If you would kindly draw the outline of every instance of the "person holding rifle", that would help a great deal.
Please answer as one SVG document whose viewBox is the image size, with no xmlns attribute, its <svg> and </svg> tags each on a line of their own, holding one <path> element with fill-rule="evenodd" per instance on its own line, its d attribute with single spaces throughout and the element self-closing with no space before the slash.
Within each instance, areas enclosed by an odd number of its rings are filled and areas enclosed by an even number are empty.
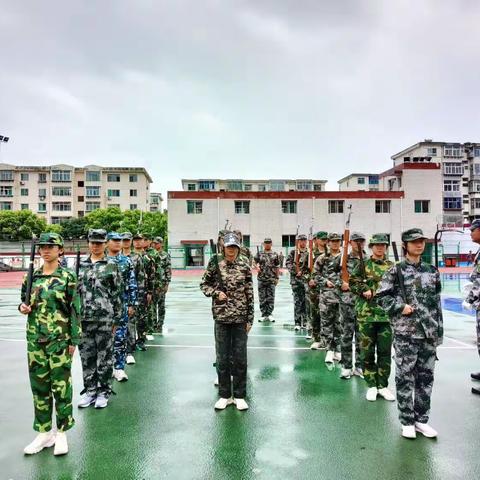
<svg viewBox="0 0 480 480">
<path fill-rule="evenodd" d="M 295 330 L 298 331 L 302 328 L 306 328 L 307 316 L 306 293 L 306 288 L 307 282 L 310 277 L 309 258 L 309 253 L 307 247 L 307 236 L 303 234 L 297 235 L 295 249 L 290 252 L 286 260 L 286 267 L 290 274 L 290 282 L 292 290 L 294 302 L 294 314 Z"/>
<path fill-rule="evenodd" d="M 440 295 L 441 291 L 440 275 L 437 268 L 423 261 L 421 257 L 425 249 L 426 239 L 421 228 L 413 228 L 402 233 L 402 240 L 405 259 L 388 270 L 383 277 L 376 294 L 378 303 L 388 313 L 393 328 L 395 353 L 397 401 L 403 437 L 414 439 L 417 431 L 432 439 L 439 434 L 428 424 L 437 348 L 443 341 L 443 321 Z"/>
<path fill-rule="evenodd" d="M 248 405 L 246 401 L 247 359 L 247 339 L 254 320 L 254 299 L 252 273 L 250 266 L 244 257 L 240 255 L 240 241 L 234 233 L 227 233 L 224 238 L 223 258 L 213 255 L 203 276 L 200 288 L 204 295 L 212 298 L 212 310 L 215 326 L 216 367 L 218 375 L 220 399 L 215 403 L 215 409 L 222 410 L 231 404 L 235 404 L 238 410 L 248 410 Z M 233 379 L 233 397 L 232 394 L 232 377 Z"/>
<path fill-rule="evenodd" d="M 71 370 L 73 354 L 80 340 L 81 333 L 80 320 L 80 301 L 77 291 L 77 278 L 73 271 L 63 267 L 59 263 L 60 254 L 63 250 L 64 244 L 62 237 L 55 233 L 41 233 L 38 243 L 39 252 L 44 264 L 35 270 L 30 269 L 22 284 L 20 311 L 23 315 L 28 315 L 26 331 L 29 374 L 34 406 L 34 430 L 39 432 L 35 439 L 24 450 L 24 454 L 35 454 L 55 444 L 54 455 L 62 455 L 68 453 L 66 431 L 72 428 L 74 424 L 72 401 L 73 392 Z M 57 433 L 52 433 L 53 399 L 55 403 Z M 35 244 L 33 244 L 31 262 L 32 267 L 35 253 Z"/>
<path fill-rule="evenodd" d="M 392 267 L 393 262 L 389 261 L 386 253 L 389 243 L 387 235 L 378 233 L 373 235 L 368 245 L 372 252 L 371 257 L 364 262 L 362 251 L 358 250 L 361 256 L 351 274 L 350 281 L 351 290 L 356 296 L 355 306 L 360 334 L 360 350 L 361 358 L 364 369 L 364 377 L 368 387 L 366 397 L 367 401 L 375 401 L 378 395 L 389 401 L 394 401 L 395 397 L 388 388 L 391 366 L 392 330 L 387 312 L 377 303 L 376 292 L 379 284 L 385 272 Z"/>
</svg>

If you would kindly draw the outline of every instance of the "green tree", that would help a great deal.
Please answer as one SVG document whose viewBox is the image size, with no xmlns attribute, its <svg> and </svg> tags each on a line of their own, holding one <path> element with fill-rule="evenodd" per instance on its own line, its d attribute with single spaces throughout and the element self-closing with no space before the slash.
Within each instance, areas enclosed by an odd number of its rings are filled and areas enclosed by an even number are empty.
<svg viewBox="0 0 480 480">
<path fill-rule="evenodd" d="M 0 239 L 9 241 L 30 240 L 34 235 L 38 236 L 48 228 L 45 220 L 28 210 L 23 210 L 19 211 L 0 211 Z"/>
<path fill-rule="evenodd" d="M 86 236 L 87 230 L 87 221 L 86 217 L 80 217 L 76 218 L 72 218 L 66 221 L 61 224 L 62 230 L 62 234 L 65 239 L 78 239 Z"/>
</svg>

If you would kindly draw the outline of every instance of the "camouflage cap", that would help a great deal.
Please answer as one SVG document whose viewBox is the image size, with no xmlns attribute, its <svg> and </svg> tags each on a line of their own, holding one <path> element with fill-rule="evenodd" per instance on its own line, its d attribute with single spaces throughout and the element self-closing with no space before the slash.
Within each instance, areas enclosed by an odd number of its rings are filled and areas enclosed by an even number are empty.
<svg viewBox="0 0 480 480">
<path fill-rule="evenodd" d="M 388 246 L 390 243 L 387 235 L 382 233 L 375 233 L 377 234 L 373 234 L 369 241 L 369 246 L 381 244 L 384 244 Z"/>
<path fill-rule="evenodd" d="M 229 233 L 233 233 L 229 230 L 225 229 L 218 231 L 218 238 L 223 237 L 227 234 Z"/>
<path fill-rule="evenodd" d="M 153 239 L 153 235 L 150 233 L 143 233 L 143 238 L 146 240 L 151 240 Z"/>
<path fill-rule="evenodd" d="M 237 235 L 234 233 L 230 232 L 224 236 L 224 246 L 226 247 L 231 246 L 235 246 L 239 248 L 240 248 L 240 242 Z"/>
<path fill-rule="evenodd" d="M 403 242 L 414 241 L 420 239 L 427 239 L 427 238 L 423 233 L 422 229 L 418 228 L 413 228 L 403 232 L 401 237 L 402 241 Z"/>
<path fill-rule="evenodd" d="M 117 232 L 109 232 L 107 236 L 107 240 L 115 240 L 113 241 L 123 240 L 123 235 Z"/>
<path fill-rule="evenodd" d="M 93 242 L 106 242 L 107 240 L 107 234 L 106 230 L 102 229 L 90 229 L 88 233 L 88 241 Z"/>
<path fill-rule="evenodd" d="M 37 243 L 39 245 L 56 245 L 60 247 L 64 247 L 64 242 L 62 237 L 59 234 L 51 232 L 47 232 L 41 234 Z"/>
<path fill-rule="evenodd" d="M 131 232 L 123 232 L 122 234 L 121 232 L 122 239 L 125 240 L 131 240 L 133 237 Z"/>
<path fill-rule="evenodd" d="M 352 232 L 351 237 L 350 235 L 350 240 L 355 241 L 364 241 L 366 240 L 366 236 L 363 233 L 359 232 Z"/>
<path fill-rule="evenodd" d="M 270 237 L 266 237 L 265 239 L 264 237 L 264 243 L 272 243 L 272 239 Z"/>
<path fill-rule="evenodd" d="M 473 231 L 478 228 L 480 228 L 480 219 L 474 219 L 470 226 L 470 230 Z"/>
<path fill-rule="evenodd" d="M 162 243 L 164 242 L 163 237 L 159 236 L 157 236 L 157 238 L 156 236 L 154 240 L 155 242 L 156 243 Z"/>
<path fill-rule="evenodd" d="M 332 232 L 328 234 L 328 239 L 329 241 L 333 241 L 342 240 L 342 236 L 338 233 L 334 232 Z"/>
<path fill-rule="evenodd" d="M 297 235 L 296 239 L 299 240 L 307 240 L 307 235 L 303 234 L 298 234 L 300 235 Z"/>
<path fill-rule="evenodd" d="M 142 234 L 138 232 L 133 235 L 133 240 L 139 240 L 144 238 Z"/>
<path fill-rule="evenodd" d="M 328 232 L 324 231 L 320 231 L 316 233 L 315 236 L 316 239 L 320 239 L 327 240 L 328 238 Z"/>
</svg>

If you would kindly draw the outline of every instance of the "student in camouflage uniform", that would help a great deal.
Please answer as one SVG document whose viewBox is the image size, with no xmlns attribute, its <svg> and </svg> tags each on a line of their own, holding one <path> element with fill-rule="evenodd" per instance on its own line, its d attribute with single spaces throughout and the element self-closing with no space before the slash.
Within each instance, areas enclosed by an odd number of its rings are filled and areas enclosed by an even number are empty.
<svg viewBox="0 0 480 480">
<path fill-rule="evenodd" d="M 123 238 L 122 234 L 115 232 L 109 232 L 107 236 L 107 259 L 116 263 L 121 273 L 124 286 L 124 291 L 122 296 L 123 308 L 122 320 L 115 330 L 114 349 L 114 370 L 113 374 L 115 379 L 120 382 L 128 380 L 128 376 L 125 371 L 125 367 L 127 352 L 127 334 L 129 321 L 134 316 L 137 305 L 137 284 L 134 266 L 130 259 L 122 253 L 122 242 Z"/>
<path fill-rule="evenodd" d="M 387 312 L 378 304 L 375 295 L 379 284 L 385 272 L 391 268 L 393 264 L 388 258 L 386 254 L 389 242 L 386 234 L 374 234 L 369 242 L 369 247 L 372 251 L 372 256 L 362 264 L 358 262 L 351 274 L 350 281 L 352 292 L 357 295 L 355 305 L 359 327 L 361 346 L 360 352 L 364 369 L 364 375 L 368 388 L 366 398 L 370 401 L 375 401 L 378 394 L 389 401 L 395 401 L 395 396 L 387 389 L 391 367 L 392 331 Z"/>
<path fill-rule="evenodd" d="M 212 310 L 215 324 L 216 366 L 218 375 L 220 399 L 215 403 L 215 409 L 225 409 L 228 405 L 235 403 L 238 410 L 245 410 L 249 408 L 245 400 L 246 392 L 247 368 L 247 339 L 254 320 L 254 300 L 252 274 L 249 264 L 239 255 L 240 249 L 240 242 L 235 234 L 229 233 L 224 237 L 224 258 L 212 257 L 204 274 L 200 287 L 206 297 L 212 297 Z M 233 377 L 233 399 L 232 396 L 232 375 Z"/>
<path fill-rule="evenodd" d="M 157 308 L 157 322 L 154 327 L 155 331 L 160 334 L 163 332 L 163 327 L 165 316 L 165 304 L 166 294 L 168 291 L 171 280 L 171 258 L 169 253 L 164 250 L 164 241 L 162 237 L 159 236 L 155 238 L 154 247 L 159 255 L 160 259 L 160 267 L 162 272 L 158 297 Z"/>
<path fill-rule="evenodd" d="M 280 267 L 278 254 L 272 250 L 272 239 L 267 237 L 264 240 L 262 252 L 258 252 L 254 259 L 259 268 L 258 277 L 258 291 L 260 308 L 262 317 L 258 322 L 267 321 L 275 321 L 272 315 L 274 309 L 275 289 L 279 279 L 279 269 Z"/>
<path fill-rule="evenodd" d="M 127 330 L 126 351 L 126 364 L 135 364 L 134 352 L 135 351 L 137 326 L 140 315 L 144 313 L 146 301 L 145 272 L 144 263 L 142 257 L 143 250 L 140 247 L 140 251 L 136 250 L 132 252 L 132 241 L 133 237 L 130 232 L 124 232 L 122 235 L 122 254 L 129 258 L 133 265 L 137 287 L 137 305 L 133 316 L 129 317 Z"/>
<path fill-rule="evenodd" d="M 355 300 L 356 296 L 350 291 L 349 285 L 342 282 L 340 305 L 340 313 L 342 324 L 341 351 L 341 366 L 342 364 L 341 378 L 348 379 L 352 374 L 363 378 L 361 357 L 360 354 L 360 337 L 358 329 L 357 316 L 355 310 Z M 363 253 L 365 242 L 365 234 L 358 232 L 352 232 L 350 239 L 350 245 L 351 249 L 347 259 L 347 270 L 350 275 L 360 259 L 358 252 L 361 247 Z M 355 337 L 355 368 L 352 372 L 353 362 L 353 340 Z"/>
<path fill-rule="evenodd" d="M 239 239 L 240 245 L 240 255 L 246 259 L 250 266 L 252 266 L 253 262 L 253 256 L 250 250 L 247 246 L 244 245 L 243 240 L 243 235 L 241 231 L 239 230 L 234 230 L 233 232 L 237 237 Z"/>
<path fill-rule="evenodd" d="M 321 323 L 319 305 L 319 297 L 320 293 L 319 286 L 315 281 L 315 273 L 313 270 L 308 285 L 308 296 L 310 320 L 309 322 L 312 328 L 312 334 L 313 342 L 310 347 L 312 350 L 325 349 L 325 341 L 321 333 L 320 328 Z M 313 258 L 314 264 L 319 257 L 327 252 L 328 232 L 324 231 L 318 231 L 315 236 L 314 243 Z"/>
<path fill-rule="evenodd" d="M 54 455 L 60 455 L 68 453 L 68 446 L 65 432 L 74 426 L 72 402 L 72 387 L 71 368 L 74 351 L 80 340 L 80 302 L 77 292 L 76 275 L 70 270 L 59 265 L 59 257 L 64 245 L 62 237 L 54 233 L 42 233 L 39 239 L 39 251 L 44 264 L 33 272 L 30 303 L 26 305 L 27 276 L 25 276 L 22 286 L 19 310 L 22 314 L 28 315 L 26 331 L 29 374 L 34 406 L 34 420 L 33 427 L 39 434 L 24 450 L 24 454 L 34 454 L 55 444 Z M 56 421 L 57 431 L 56 436 L 52 431 L 53 399 L 55 399 Z"/>
<path fill-rule="evenodd" d="M 157 251 L 153 246 L 153 235 L 146 233 L 144 236 L 144 246 L 145 254 L 153 265 L 153 292 L 152 299 L 149 305 L 147 320 L 147 331 L 146 340 L 154 340 L 153 334 L 158 332 L 154 329 L 158 323 L 158 306 L 161 290 L 161 285 L 163 281 L 163 271 L 161 267 L 161 261 L 160 256 Z"/>
<path fill-rule="evenodd" d="M 470 276 L 470 280 L 472 284 L 469 290 L 463 305 L 468 310 L 475 309 L 476 313 L 477 348 L 480 356 L 480 264 L 479 255 L 477 254 L 474 260 L 474 266 Z M 480 219 L 476 219 L 472 223 L 470 228 L 471 232 L 471 238 L 473 242 L 480 244 Z M 471 378 L 474 380 L 480 381 L 480 372 L 471 373 Z M 480 388 L 472 387 L 471 391 L 473 394 L 480 395 Z"/>
<path fill-rule="evenodd" d="M 437 433 L 428 423 L 437 347 L 443 340 L 443 323 L 440 294 L 441 290 L 440 274 L 434 266 L 424 262 L 421 258 L 425 248 L 426 238 L 420 228 L 413 228 L 402 233 L 402 240 L 406 258 L 386 272 L 377 291 L 378 302 L 389 314 L 394 333 L 397 399 L 400 421 L 402 425 L 402 436 L 415 439 L 417 431 L 428 437 L 436 437 Z M 399 282 L 399 274 L 403 280 L 406 295 L 403 294 Z"/>
<path fill-rule="evenodd" d="M 306 328 L 307 320 L 306 287 L 309 278 L 311 274 L 309 267 L 309 256 L 307 246 L 307 236 L 303 234 L 299 234 L 296 239 L 298 243 L 298 270 L 297 272 L 296 249 L 291 250 L 286 260 L 286 267 L 290 274 L 290 282 L 292 290 L 294 302 L 294 314 L 295 330 L 298 331 L 302 328 Z"/>
<path fill-rule="evenodd" d="M 82 337 L 79 347 L 82 363 L 84 390 L 80 393 L 84 394 L 78 404 L 79 408 L 86 408 L 95 403 L 95 408 L 105 408 L 108 404 L 108 400 L 111 393 L 111 380 L 113 372 L 113 349 L 115 328 L 122 322 L 124 285 L 121 273 L 116 263 L 107 259 L 105 252 L 105 245 L 107 241 L 107 231 L 100 229 L 91 229 L 88 234 L 90 255 L 81 261 L 78 282 L 82 305 Z"/>
<path fill-rule="evenodd" d="M 314 266 L 315 280 L 320 289 L 320 299 L 319 304 L 321 320 L 321 326 L 322 332 L 325 338 L 327 353 L 325 359 L 325 363 L 332 365 L 335 360 L 341 361 L 341 355 L 340 351 L 341 341 L 342 327 L 339 308 L 340 300 L 340 287 L 342 286 L 341 273 L 341 235 L 332 231 L 328 236 L 328 252 L 317 259 Z"/>
</svg>

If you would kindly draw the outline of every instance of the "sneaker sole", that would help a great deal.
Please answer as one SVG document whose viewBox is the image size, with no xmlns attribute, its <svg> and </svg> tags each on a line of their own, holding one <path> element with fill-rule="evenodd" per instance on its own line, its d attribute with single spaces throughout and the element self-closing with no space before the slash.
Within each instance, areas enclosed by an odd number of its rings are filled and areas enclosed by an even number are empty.
<svg viewBox="0 0 480 480">
<path fill-rule="evenodd" d="M 437 434 L 433 435 L 429 434 L 427 434 L 416 428 L 416 430 L 415 431 L 423 435 L 424 437 L 429 438 L 435 438 L 439 435 Z"/>
<path fill-rule="evenodd" d="M 82 405 L 78 404 L 78 408 L 86 408 L 90 407 L 90 406 L 95 404 L 95 401 L 92 402 L 87 405 Z"/>
</svg>

